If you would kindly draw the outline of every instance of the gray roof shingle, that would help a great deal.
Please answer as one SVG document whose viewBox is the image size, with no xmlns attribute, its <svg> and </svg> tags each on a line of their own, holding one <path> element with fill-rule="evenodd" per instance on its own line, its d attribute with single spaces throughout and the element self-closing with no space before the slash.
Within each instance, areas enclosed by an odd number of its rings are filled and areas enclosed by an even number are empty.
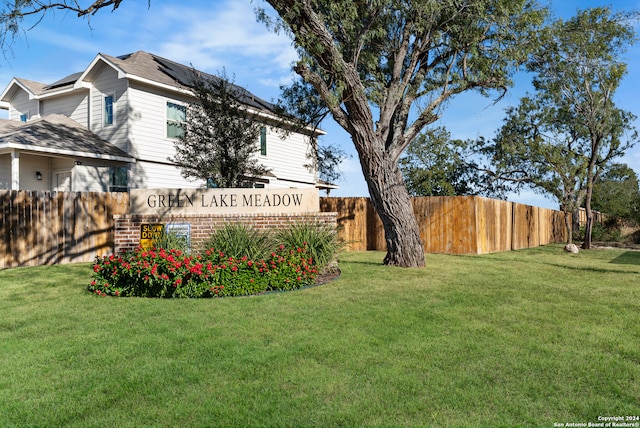
<svg viewBox="0 0 640 428">
<path fill-rule="evenodd" d="M 63 115 L 53 114 L 26 122 L 21 122 L 2 119 L 0 123 L 0 148 L 7 147 L 19 148 L 36 152 L 41 152 L 100 159 L 106 159 L 127 162 L 135 162 L 135 159 L 119 148 L 98 136 L 77 122 Z"/>
</svg>

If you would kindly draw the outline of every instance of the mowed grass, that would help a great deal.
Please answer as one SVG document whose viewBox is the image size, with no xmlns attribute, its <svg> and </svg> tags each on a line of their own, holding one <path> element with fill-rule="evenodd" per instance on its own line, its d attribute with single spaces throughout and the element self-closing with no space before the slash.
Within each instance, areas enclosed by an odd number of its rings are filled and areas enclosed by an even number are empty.
<svg viewBox="0 0 640 428">
<path fill-rule="evenodd" d="M 341 258 L 342 277 L 330 284 L 298 291 L 249 297 L 202 300 L 180 300 L 99 298 L 85 290 L 92 273 L 91 265 L 54 266 L 0 271 L 0 426 L 405 426 L 508 427 L 597 422 L 599 416 L 640 415 L 640 252 L 595 250 L 574 255 L 565 254 L 559 245 L 480 256 L 426 255 L 427 269 L 404 269 L 381 266 L 382 253 L 345 253 Z"/>
</svg>

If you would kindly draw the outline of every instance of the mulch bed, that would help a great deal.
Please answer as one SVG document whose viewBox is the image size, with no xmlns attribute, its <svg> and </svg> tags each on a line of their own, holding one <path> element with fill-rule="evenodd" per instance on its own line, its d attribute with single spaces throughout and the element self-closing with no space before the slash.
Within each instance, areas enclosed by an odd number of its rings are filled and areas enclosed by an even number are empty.
<svg viewBox="0 0 640 428">
<path fill-rule="evenodd" d="M 341 271 L 337 266 L 332 268 L 323 270 L 316 278 L 315 286 L 322 285 L 330 282 L 340 277 Z"/>
</svg>

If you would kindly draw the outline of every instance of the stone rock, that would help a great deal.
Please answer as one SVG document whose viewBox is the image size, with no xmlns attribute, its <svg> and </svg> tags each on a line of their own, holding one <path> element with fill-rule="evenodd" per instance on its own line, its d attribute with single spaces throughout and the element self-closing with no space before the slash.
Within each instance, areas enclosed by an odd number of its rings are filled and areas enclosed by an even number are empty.
<svg viewBox="0 0 640 428">
<path fill-rule="evenodd" d="M 579 253 L 579 251 L 578 247 L 574 244 L 567 244 L 564 248 L 565 251 L 571 253 L 575 254 Z"/>
</svg>

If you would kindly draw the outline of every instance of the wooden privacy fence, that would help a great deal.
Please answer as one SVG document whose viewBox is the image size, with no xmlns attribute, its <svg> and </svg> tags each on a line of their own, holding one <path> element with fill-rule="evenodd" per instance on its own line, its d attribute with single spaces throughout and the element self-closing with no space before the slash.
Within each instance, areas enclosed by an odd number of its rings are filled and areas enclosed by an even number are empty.
<svg viewBox="0 0 640 428">
<path fill-rule="evenodd" d="M 554 242 L 564 242 L 566 238 L 564 212 L 476 196 L 460 196 L 456 197 L 422 197 L 412 198 L 413 206 L 426 252 L 431 253 L 464 254 L 480 254 L 533 247 Z M 338 213 L 337 218 L 339 235 L 348 245 L 349 249 L 357 251 L 376 250 L 386 251 L 383 226 L 368 198 L 330 198 L 320 199 L 321 211 Z"/>
<path fill-rule="evenodd" d="M 129 197 L 128 193 L 56 192 L 0 190 L 0 269 L 10 267 L 93 261 L 96 255 L 104 255 L 113 251 L 114 243 L 114 214 L 127 214 L 129 209 Z"/>
<path fill-rule="evenodd" d="M 54 192 L 20 191 L 0 190 L 0 269 L 11 267 L 93 261 L 95 257 L 114 252 L 114 215 L 125 215 L 129 213 L 129 197 L 128 193 Z M 539 246 L 553 242 L 563 242 L 566 238 L 563 212 L 481 197 L 421 197 L 412 199 L 426 253 L 479 254 Z M 337 221 L 340 237 L 348 243 L 351 250 L 386 250 L 383 227 L 368 198 L 320 198 L 321 212 L 338 212 Z"/>
</svg>

